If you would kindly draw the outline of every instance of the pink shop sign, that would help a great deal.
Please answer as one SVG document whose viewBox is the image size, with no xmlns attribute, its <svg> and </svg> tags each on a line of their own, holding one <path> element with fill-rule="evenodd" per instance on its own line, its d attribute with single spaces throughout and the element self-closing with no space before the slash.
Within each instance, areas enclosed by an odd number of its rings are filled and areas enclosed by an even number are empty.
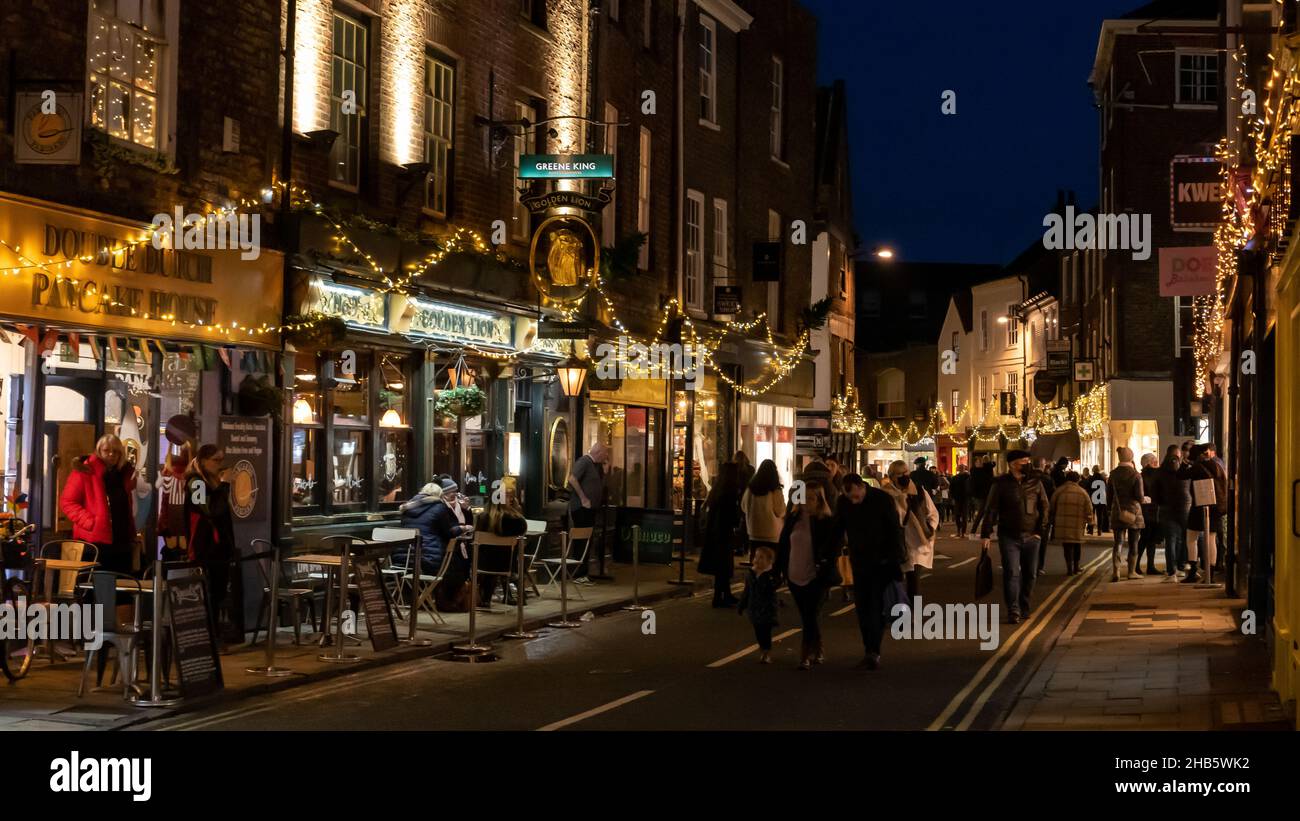
<svg viewBox="0 0 1300 821">
<path fill-rule="evenodd" d="M 1215 291 L 1217 256 L 1216 248 L 1212 246 L 1199 247 L 1176 247 L 1159 249 L 1160 296 L 1164 297 L 1209 295 Z"/>
</svg>

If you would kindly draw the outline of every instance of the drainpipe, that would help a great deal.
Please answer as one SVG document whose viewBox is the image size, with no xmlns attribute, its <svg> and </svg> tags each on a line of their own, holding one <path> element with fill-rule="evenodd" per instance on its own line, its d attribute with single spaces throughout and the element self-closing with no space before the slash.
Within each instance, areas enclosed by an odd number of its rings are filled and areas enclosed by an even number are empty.
<svg viewBox="0 0 1300 821">
<path fill-rule="evenodd" d="M 676 99 L 676 127 L 674 153 L 674 161 L 676 165 L 676 187 L 673 210 L 676 217 L 674 221 L 676 271 L 675 275 L 676 285 L 675 289 L 678 304 L 682 305 L 684 298 L 684 241 L 682 227 L 685 184 L 684 159 L 684 90 L 686 13 L 689 0 L 679 0 L 678 9 Z"/>
</svg>

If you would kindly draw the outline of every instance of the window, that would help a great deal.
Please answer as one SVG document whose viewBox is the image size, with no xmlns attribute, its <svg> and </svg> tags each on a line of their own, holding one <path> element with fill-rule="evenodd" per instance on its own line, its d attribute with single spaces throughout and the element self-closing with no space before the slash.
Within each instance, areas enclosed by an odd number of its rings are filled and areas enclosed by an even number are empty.
<svg viewBox="0 0 1300 821">
<path fill-rule="evenodd" d="M 529 129 L 522 129 L 514 136 L 514 164 L 515 178 L 518 178 L 522 157 L 535 151 L 536 133 Z M 528 241 L 531 231 L 531 220 L 529 212 L 516 195 L 514 202 L 513 235 L 516 240 Z M 538 120 L 537 110 L 534 106 L 524 103 L 518 103 L 516 107 L 517 119 L 526 120 L 531 124 Z"/>
<path fill-rule="evenodd" d="M 1216 105 L 1219 97 L 1219 58 L 1217 52 L 1189 52 L 1177 51 L 1177 79 L 1176 102 L 1181 104 L 1202 105 Z"/>
<path fill-rule="evenodd" d="M 1006 314 L 1007 336 L 1007 346 L 1012 347 L 1017 345 L 1019 341 L 1019 321 L 1014 314 L 1014 305 L 1008 305 Z"/>
<path fill-rule="evenodd" d="M 716 24 L 709 16 L 701 15 L 700 20 L 699 64 L 700 82 L 700 119 L 705 122 L 716 125 L 718 121 L 716 93 L 717 89 L 717 78 L 716 53 L 717 47 Z"/>
<path fill-rule="evenodd" d="M 951 335 L 951 349 L 954 355 L 954 358 L 959 360 L 960 351 L 959 334 L 957 331 L 953 331 Z"/>
<path fill-rule="evenodd" d="M 955 425 L 959 419 L 960 411 L 960 391 L 952 388 L 950 396 L 950 403 L 949 422 Z"/>
<path fill-rule="evenodd" d="M 640 249 L 638 260 L 638 269 L 649 270 L 650 266 L 651 192 L 652 135 L 649 129 L 643 126 L 640 130 L 638 185 L 638 204 L 637 231 L 645 236 L 645 240 Z"/>
<path fill-rule="evenodd" d="M 714 247 L 713 258 L 715 279 L 728 279 L 730 275 L 729 256 L 729 224 L 728 216 L 729 212 L 727 200 L 715 198 L 713 202 L 713 212 L 714 222 L 713 241 Z"/>
<path fill-rule="evenodd" d="M 1006 390 L 1008 393 L 1017 394 L 1019 393 L 1019 374 L 1009 370 L 1006 375 Z"/>
<path fill-rule="evenodd" d="M 333 50 L 331 72 L 330 128 L 340 134 L 332 146 L 330 156 L 330 182 L 355 190 L 360 183 L 362 144 L 366 111 L 367 65 L 367 30 L 362 22 L 349 16 L 335 13 L 333 20 Z"/>
<path fill-rule="evenodd" d="M 905 376 L 902 370 L 892 368 L 881 372 L 877 377 L 877 419 L 895 419 L 902 418 L 906 412 L 905 389 Z"/>
<path fill-rule="evenodd" d="M 766 313 L 769 327 L 779 330 L 781 317 L 780 306 L 780 282 L 766 282 L 767 288 Z M 779 242 L 782 238 L 782 218 L 779 213 L 769 209 L 768 214 L 768 222 L 767 241 L 772 242 Z"/>
<path fill-rule="evenodd" d="M 547 0 L 520 0 L 520 12 L 521 16 L 531 23 L 541 28 L 546 28 L 546 10 Z"/>
<path fill-rule="evenodd" d="M 979 375 L 977 380 L 978 384 L 978 397 L 979 407 L 973 410 L 972 418 L 982 418 L 987 407 L 988 399 L 988 377 L 985 375 Z"/>
<path fill-rule="evenodd" d="M 981 310 L 979 326 L 980 334 L 980 351 L 986 351 L 989 349 L 989 333 L 988 314 L 987 310 Z"/>
<path fill-rule="evenodd" d="M 851 342 L 845 338 L 840 341 L 841 349 L 839 367 L 839 388 L 838 392 L 841 396 L 846 394 L 851 381 L 849 377 L 853 370 L 853 347 Z"/>
<path fill-rule="evenodd" d="M 171 22 L 165 12 L 175 12 L 175 5 L 159 0 L 92 0 L 87 48 L 90 125 L 116 138 L 153 151 L 167 151 L 165 137 L 167 125 L 159 100 L 163 93 L 167 48 L 165 24 Z"/>
<path fill-rule="evenodd" d="M 618 176 L 618 128 L 614 125 L 609 125 L 619 121 L 619 113 L 617 108 L 607 102 L 604 107 L 604 121 L 607 125 L 603 126 L 604 136 L 604 152 L 613 157 L 613 165 L 615 181 Z M 610 194 L 611 199 L 602 212 L 601 222 L 603 244 L 607 247 L 613 247 L 616 243 L 618 230 L 616 204 L 616 194 L 617 186 L 616 181 Z"/>
<path fill-rule="evenodd" d="M 453 148 L 454 71 L 451 66 L 434 57 L 426 57 L 426 71 L 424 101 L 424 123 L 425 161 L 429 163 L 430 168 L 426 184 L 425 207 L 439 217 L 446 217 L 448 213 L 449 188 L 452 177 L 450 163 Z"/>
<path fill-rule="evenodd" d="M 772 57 L 772 97 L 770 109 L 769 139 L 771 156 L 779 161 L 784 159 L 783 144 L 783 110 L 784 84 L 783 63 L 780 58 Z"/>
<path fill-rule="evenodd" d="M 654 14 L 654 0 L 644 0 L 643 33 L 643 44 L 646 49 L 653 48 Z"/>
<path fill-rule="evenodd" d="M 685 275 L 683 286 L 686 305 L 691 308 L 702 309 L 703 299 L 703 262 L 704 248 L 703 231 L 704 195 L 694 190 L 687 192 L 685 237 L 686 245 Z"/>
<path fill-rule="evenodd" d="M 849 300 L 849 270 L 850 262 L 847 250 L 841 246 L 838 250 L 839 256 L 839 296 L 841 300 Z"/>
</svg>

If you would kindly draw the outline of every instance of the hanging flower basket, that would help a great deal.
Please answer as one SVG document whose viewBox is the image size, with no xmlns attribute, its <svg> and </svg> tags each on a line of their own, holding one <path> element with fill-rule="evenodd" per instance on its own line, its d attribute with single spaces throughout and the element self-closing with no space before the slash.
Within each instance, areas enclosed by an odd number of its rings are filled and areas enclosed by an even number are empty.
<svg viewBox="0 0 1300 821">
<path fill-rule="evenodd" d="M 482 413 L 485 405 L 485 396 L 482 390 L 476 386 L 450 388 L 439 392 L 435 405 L 436 413 L 459 418 L 476 416 Z"/>
</svg>

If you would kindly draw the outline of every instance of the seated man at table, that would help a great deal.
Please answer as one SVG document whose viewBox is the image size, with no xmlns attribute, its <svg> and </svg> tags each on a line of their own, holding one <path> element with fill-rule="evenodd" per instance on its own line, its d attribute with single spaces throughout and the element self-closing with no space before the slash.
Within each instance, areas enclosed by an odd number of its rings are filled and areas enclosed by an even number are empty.
<svg viewBox="0 0 1300 821">
<path fill-rule="evenodd" d="M 475 529 L 498 536 L 523 536 L 527 530 L 527 522 L 517 500 L 514 478 L 508 477 L 499 491 L 494 491 L 485 510 L 477 518 Z M 483 575 L 484 571 L 491 573 L 508 573 L 511 569 L 510 564 L 513 553 L 509 548 L 495 546 L 481 546 L 479 558 L 480 582 L 478 603 L 483 604 L 489 603 L 494 592 L 498 575 Z M 504 500 L 497 503 L 497 493 L 504 491 Z M 507 603 L 514 603 L 507 588 Z"/>
<path fill-rule="evenodd" d="M 420 569 L 423 574 L 430 575 L 436 574 L 441 567 L 445 551 L 456 537 L 472 529 L 463 527 L 456 522 L 449 508 L 443 500 L 443 490 L 438 483 L 432 482 L 425 485 L 419 493 L 400 506 L 401 522 L 404 527 L 417 529 L 421 537 Z M 402 555 L 393 554 L 393 561 L 401 565 L 406 565 L 407 557 L 403 551 Z"/>
</svg>

